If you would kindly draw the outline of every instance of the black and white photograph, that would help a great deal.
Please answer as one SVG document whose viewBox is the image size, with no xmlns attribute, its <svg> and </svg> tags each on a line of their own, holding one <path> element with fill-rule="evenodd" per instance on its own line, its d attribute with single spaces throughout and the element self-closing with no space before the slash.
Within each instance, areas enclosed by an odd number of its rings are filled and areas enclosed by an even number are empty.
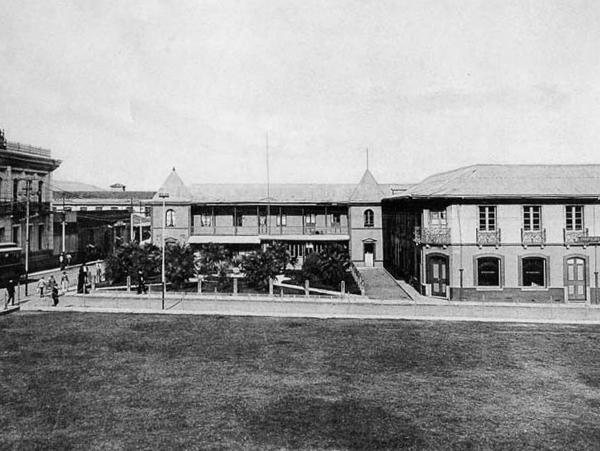
<svg viewBox="0 0 600 451">
<path fill-rule="evenodd" d="M 600 3 L 592 0 L 0 0 L 0 449 L 18 451 L 397 451 L 598 451 L 600 441 Z"/>
</svg>

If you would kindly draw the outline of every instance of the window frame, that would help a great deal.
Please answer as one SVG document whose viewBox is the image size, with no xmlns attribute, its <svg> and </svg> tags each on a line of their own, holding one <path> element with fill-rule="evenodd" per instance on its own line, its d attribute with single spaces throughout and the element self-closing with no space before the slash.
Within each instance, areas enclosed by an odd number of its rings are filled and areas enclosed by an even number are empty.
<svg viewBox="0 0 600 451">
<path fill-rule="evenodd" d="M 523 230 L 528 232 L 533 231 L 543 231 L 543 224 L 542 205 L 524 205 L 522 210 L 523 218 Z M 536 222 L 536 213 L 537 215 L 537 225 Z"/>
<path fill-rule="evenodd" d="M 165 213 L 165 227 L 176 227 L 176 221 L 175 210 L 171 209 L 168 209 Z"/>
<path fill-rule="evenodd" d="M 565 205 L 565 229 L 568 231 L 583 231 L 585 228 L 585 217 L 584 219 L 585 210 L 583 205 Z M 579 222 L 579 228 L 577 222 Z M 579 214 L 579 218 L 577 217 Z"/>
<path fill-rule="evenodd" d="M 363 214 L 364 223 L 364 227 L 374 227 L 375 221 L 375 215 L 373 210 L 371 209 L 366 209 Z"/>
<path fill-rule="evenodd" d="M 480 205 L 479 208 L 479 231 L 488 231 L 492 232 L 497 230 L 497 206 L 493 205 Z"/>
<path fill-rule="evenodd" d="M 478 255 L 474 257 L 474 266 L 473 264 L 475 287 L 478 289 L 498 289 L 504 287 L 504 257 L 497 255 Z M 480 267 L 481 263 L 486 260 L 493 260 L 497 261 L 497 276 L 498 284 L 482 284 L 481 281 Z"/>
<path fill-rule="evenodd" d="M 524 289 L 535 290 L 546 290 L 550 286 L 550 282 L 549 277 L 550 277 L 549 270 L 550 267 L 549 262 L 549 257 L 540 255 L 528 255 L 519 257 L 519 286 Z M 540 260 L 542 264 L 544 284 L 542 285 L 525 285 L 525 267 L 525 263 L 529 260 Z"/>
<path fill-rule="evenodd" d="M 287 225 L 287 214 L 282 212 L 276 214 L 276 226 L 279 227 L 286 227 Z"/>
</svg>

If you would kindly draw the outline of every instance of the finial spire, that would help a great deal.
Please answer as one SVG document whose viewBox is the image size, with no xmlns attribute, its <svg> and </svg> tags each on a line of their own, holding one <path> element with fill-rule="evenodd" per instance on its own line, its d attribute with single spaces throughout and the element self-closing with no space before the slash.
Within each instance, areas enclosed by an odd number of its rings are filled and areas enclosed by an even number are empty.
<svg viewBox="0 0 600 451">
<path fill-rule="evenodd" d="M 366 151 L 366 169 L 369 170 L 369 149 L 367 146 Z"/>
</svg>

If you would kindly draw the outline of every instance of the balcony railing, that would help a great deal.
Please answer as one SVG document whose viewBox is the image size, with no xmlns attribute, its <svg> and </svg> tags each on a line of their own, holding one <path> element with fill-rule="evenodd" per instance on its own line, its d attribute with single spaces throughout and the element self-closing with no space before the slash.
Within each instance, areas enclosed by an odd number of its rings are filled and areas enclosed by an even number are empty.
<svg viewBox="0 0 600 451">
<path fill-rule="evenodd" d="M 500 229 L 495 230 L 491 231 L 485 230 L 481 230 L 477 229 L 476 234 L 477 246 L 499 246 L 501 242 L 501 233 Z"/>
<path fill-rule="evenodd" d="M 563 229 L 564 242 L 566 246 L 574 245 L 576 244 L 585 245 L 587 244 L 583 238 L 589 237 L 587 228 L 584 230 L 571 230 Z"/>
<path fill-rule="evenodd" d="M 534 245 L 544 246 L 546 243 L 546 229 L 536 230 L 527 230 L 521 229 L 522 244 L 523 246 Z"/>
<path fill-rule="evenodd" d="M 272 236 L 295 235 L 348 235 L 348 227 L 336 226 L 277 226 L 273 225 L 269 227 L 265 225 L 257 225 L 236 227 L 232 226 L 206 226 L 194 225 L 193 232 L 194 235 L 217 235 L 221 236 L 244 235 L 267 235 Z"/>
<path fill-rule="evenodd" d="M 431 228 L 427 227 L 423 228 L 419 227 L 415 227 L 415 241 L 417 244 L 432 245 L 440 245 L 445 246 L 450 244 L 450 228 Z"/>
</svg>

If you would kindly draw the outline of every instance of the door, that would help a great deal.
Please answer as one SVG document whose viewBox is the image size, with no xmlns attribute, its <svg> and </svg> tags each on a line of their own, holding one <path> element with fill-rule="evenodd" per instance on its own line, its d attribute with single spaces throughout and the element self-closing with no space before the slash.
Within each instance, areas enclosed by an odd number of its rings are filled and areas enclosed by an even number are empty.
<svg viewBox="0 0 600 451">
<path fill-rule="evenodd" d="M 585 301 L 586 299 L 585 265 L 585 260 L 582 258 L 575 257 L 567 259 L 567 278 L 566 282 L 568 298 L 569 301 Z"/>
<path fill-rule="evenodd" d="M 374 265 L 374 261 L 375 243 L 364 243 L 364 263 L 366 267 L 373 267 Z"/>
<path fill-rule="evenodd" d="M 448 259 L 443 256 L 433 256 L 429 258 L 428 273 L 428 280 L 431 285 L 432 293 L 431 291 L 432 296 L 445 297 L 447 296 L 446 289 L 448 285 Z"/>
</svg>

